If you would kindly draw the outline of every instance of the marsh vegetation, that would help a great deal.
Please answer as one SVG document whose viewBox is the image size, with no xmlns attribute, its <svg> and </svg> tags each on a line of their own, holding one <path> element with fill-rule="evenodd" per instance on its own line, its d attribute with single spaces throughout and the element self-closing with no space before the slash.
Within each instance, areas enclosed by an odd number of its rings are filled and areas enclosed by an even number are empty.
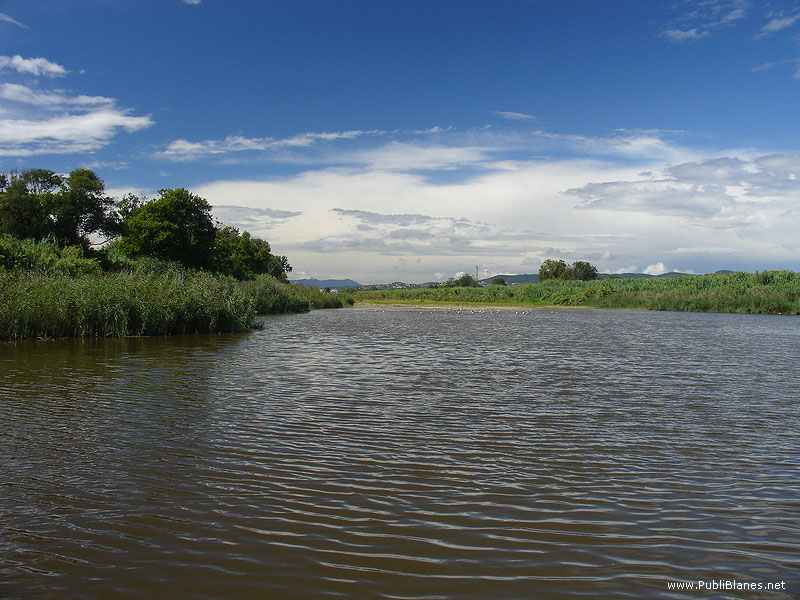
<svg viewBox="0 0 800 600">
<path fill-rule="evenodd" d="M 449 287 L 362 291 L 355 293 L 355 300 L 363 302 L 403 302 L 478 303 L 544 306 L 548 305 L 700 312 L 716 312 L 770 314 L 800 314 L 800 274 L 790 271 L 765 271 L 757 273 L 737 273 L 641 279 L 623 279 L 605 278 L 586 281 L 558 279 L 547 279 L 538 283 L 514 286 L 494 285 L 483 287 Z"/>
<path fill-rule="evenodd" d="M 104 183 L 87 169 L 76 169 L 67 178 L 42 169 L 0 176 L 0 340 L 44 337 L 157 335 L 245 330 L 256 326 L 256 314 L 308 311 L 313 308 L 341 307 L 353 301 L 347 297 L 289 283 L 286 274 L 292 270 L 286 257 L 273 254 L 268 242 L 212 220 L 209 202 L 183 189 L 162 189 L 154 200 L 128 195 L 118 202 L 104 195 Z"/>
</svg>

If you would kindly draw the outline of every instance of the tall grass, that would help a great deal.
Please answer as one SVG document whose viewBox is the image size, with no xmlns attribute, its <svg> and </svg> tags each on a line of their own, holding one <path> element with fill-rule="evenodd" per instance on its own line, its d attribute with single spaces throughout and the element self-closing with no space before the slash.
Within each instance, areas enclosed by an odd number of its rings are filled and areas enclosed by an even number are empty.
<svg viewBox="0 0 800 600">
<path fill-rule="evenodd" d="M 356 299 L 363 301 L 398 300 L 414 302 L 490 303 L 499 304 L 582 306 L 602 308 L 628 308 L 678 311 L 777 314 L 800 314 L 800 274 L 789 271 L 767 271 L 759 273 L 739 273 L 640 279 L 600 279 L 588 282 L 578 281 L 548 280 L 539 283 L 508 287 L 495 285 L 482 288 L 422 288 L 356 292 Z"/>
<path fill-rule="evenodd" d="M 47 337 L 157 335 L 244 330 L 253 326 L 255 314 L 254 302 L 234 280 L 214 277 L 208 273 L 170 271 L 162 273 L 115 273 L 75 277 L 27 272 L 7 272 L 0 275 L 0 339 Z"/>
<path fill-rule="evenodd" d="M 262 275 L 253 280 L 240 283 L 248 294 L 254 299 L 256 311 L 260 314 L 271 314 L 291 312 L 304 312 L 312 309 L 333 308 L 340 308 L 354 303 L 353 297 L 343 293 L 333 293 L 321 291 L 316 288 L 295 284 L 282 284 L 269 275 Z"/>
<path fill-rule="evenodd" d="M 80 248 L 62 249 L 55 244 L 2 237 L 0 241 L 0 340 L 96 336 L 124 336 L 241 331 L 256 327 L 256 314 L 303 312 L 315 308 L 341 307 L 353 303 L 352 298 L 339 294 L 332 294 L 298 285 L 283 284 L 266 274 L 252 281 L 241 281 L 201 271 L 187 270 L 176 264 L 153 259 L 123 260 L 111 257 L 113 272 L 103 272 L 97 259 L 83 257 Z"/>
</svg>

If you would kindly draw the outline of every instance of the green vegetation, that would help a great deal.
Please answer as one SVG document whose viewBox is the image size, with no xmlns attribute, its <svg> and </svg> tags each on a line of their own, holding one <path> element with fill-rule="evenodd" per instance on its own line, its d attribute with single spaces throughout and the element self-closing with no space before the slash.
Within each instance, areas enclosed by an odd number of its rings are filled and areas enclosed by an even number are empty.
<svg viewBox="0 0 800 600">
<path fill-rule="evenodd" d="M 789 271 L 768 271 L 759 273 L 739 273 L 642 279 L 614 279 L 606 278 L 589 281 L 554 279 L 548 279 L 536 284 L 513 286 L 492 285 L 481 288 L 440 287 L 435 289 L 423 288 L 356 292 L 355 299 L 360 302 L 455 303 L 479 303 L 528 306 L 573 306 L 703 312 L 721 312 L 775 314 L 800 314 L 800 274 Z"/>
<path fill-rule="evenodd" d="M 538 273 L 540 281 L 553 279 L 590 281 L 598 278 L 598 272 L 596 267 L 585 261 L 576 261 L 573 265 L 568 265 L 562 260 L 547 259 L 542 264 Z"/>
<path fill-rule="evenodd" d="M 476 279 L 469 274 L 464 274 L 459 277 L 455 279 L 449 279 L 446 283 L 442 283 L 440 287 L 448 288 L 461 287 L 480 287 L 480 284 L 476 280 Z"/>
<path fill-rule="evenodd" d="M 104 196 L 104 183 L 87 169 L 75 169 L 67 178 L 41 168 L 0 176 L 0 340 L 42 337 L 155 335 L 245 330 L 256 326 L 255 315 L 337 307 L 354 303 L 351 297 L 288 283 L 287 274 L 292 269 L 285 256 L 272 255 L 269 242 L 212 221 L 209 202 L 181 188 L 161 190 L 157 199 L 149 200 L 130 195 L 117 202 Z"/>
<path fill-rule="evenodd" d="M 267 273 L 246 281 L 183 267 L 179 263 L 150 258 L 133 260 L 111 251 L 106 259 L 110 270 L 104 271 L 98 259 L 81 257 L 79 247 L 61 248 L 51 241 L 18 240 L 5 234 L 0 237 L 0 340 L 81 336 L 118 336 L 239 331 L 253 328 L 256 324 L 256 315 L 307 311 L 313 308 L 337 308 L 353 303 L 352 297 L 342 294 L 331 294 L 303 286 L 282 283 Z"/>
<path fill-rule="evenodd" d="M 89 169 L 75 169 L 66 178 L 46 169 L 33 169 L 20 173 L 0 174 L 0 234 L 5 233 L 21 239 L 29 238 L 39 240 L 49 237 L 58 241 L 62 246 L 79 245 L 85 249 L 90 247 L 89 235 L 96 234 L 111 236 L 117 233 L 119 224 L 118 216 L 114 211 L 114 201 L 104 196 L 104 183 Z"/>
</svg>

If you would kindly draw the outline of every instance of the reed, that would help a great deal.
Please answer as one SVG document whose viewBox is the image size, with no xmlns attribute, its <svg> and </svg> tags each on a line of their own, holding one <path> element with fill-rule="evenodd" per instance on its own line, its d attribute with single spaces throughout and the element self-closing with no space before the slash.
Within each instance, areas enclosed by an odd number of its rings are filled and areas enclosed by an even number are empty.
<svg viewBox="0 0 800 600">
<path fill-rule="evenodd" d="M 7 339 L 100 336 L 158 335 L 244 330 L 253 326 L 255 314 L 253 299 L 232 280 L 200 272 L 167 271 L 162 273 L 114 273 L 76 277 L 28 272 L 8 272 L 0 274 L 0 338 Z"/>
<path fill-rule="evenodd" d="M 347 297 L 289 284 L 283 284 L 266 275 L 245 282 L 200 271 L 187 270 L 162 261 L 140 261 L 133 270 L 105 273 L 99 272 L 73 276 L 68 274 L 44 270 L 0 269 L 0 339 L 130 336 L 241 331 L 257 327 L 256 315 L 262 313 L 304 312 L 316 307 L 340 307 L 349 303 Z"/>
<path fill-rule="evenodd" d="M 516 286 L 491 286 L 480 288 L 426 288 L 362 291 L 356 292 L 355 299 L 361 301 L 385 301 L 467 303 L 571 306 L 583 306 L 601 308 L 626 308 L 675 311 L 774 314 L 800 314 L 800 274 L 789 271 L 767 271 L 759 273 L 738 273 L 639 279 L 617 279 L 605 278 L 587 282 L 581 281 L 548 280 L 539 283 Z"/>
</svg>

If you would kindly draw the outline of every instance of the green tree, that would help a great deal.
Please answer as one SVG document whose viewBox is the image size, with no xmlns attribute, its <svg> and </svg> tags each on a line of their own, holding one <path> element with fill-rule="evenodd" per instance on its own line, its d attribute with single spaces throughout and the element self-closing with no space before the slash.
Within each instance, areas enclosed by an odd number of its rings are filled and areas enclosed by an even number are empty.
<svg viewBox="0 0 800 600">
<path fill-rule="evenodd" d="M 568 270 L 570 273 L 570 279 L 586 281 L 597 279 L 598 275 L 597 268 L 589 263 L 584 261 L 576 261 Z"/>
<path fill-rule="evenodd" d="M 271 249 L 268 242 L 259 238 L 252 237 L 249 232 L 239 233 L 238 229 L 227 226 L 221 226 L 216 229 L 212 262 L 213 270 L 220 273 L 230 275 L 239 279 L 251 279 L 261 274 L 269 274 L 282 281 L 287 281 L 287 275 L 292 269 L 285 256 L 276 256 L 271 254 Z"/>
<path fill-rule="evenodd" d="M 41 241 L 50 231 L 50 222 L 45 204 L 41 195 L 37 195 L 24 176 L 13 174 L 9 177 L 3 175 L 0 181 L 0 233 L 6 233 L 20 239 L 30 238 Z"/>
<path fill-rule="evenodd" d="M 211 268 L 216 236 L 216 230 L 211 217 L 211 207 L 207 201 L 183 188 L 159 190 L 159 197 L 134 207 L 122 223 L 122 238 L 120 242 L 121 249 L 131 257 L 147 256 L 179 262 L 186 266 L 196 268 Z"/>
<path fill-rule="evenodd" d="M 466 273 L 455 279 L 450 279 L 446 282 L 441 285 L 441 287 L 480 287 L 480 284 L 476 281 L 474 277 Z"/>
<path fill-rule="evenodd" d="M 133 211 L 147 201 L 146 197 L 140 198 L 133 193 L 128 193 L 119 200 L 116 204 L 116 208 L 121 220 L 125 220 L 131 215 Z"/>
<path fill-rule="evenodd" d="M 502 276 L 498 276 L 493 279 L 491 283 L 495 285 L 507 286 L 508 285 L 506 281 Z"/>
<path fill-rule="evenodd" d="M 283 255 L 277 255 L 271 254 L 268 263 L 268 268 L 266 273 L 271 275 L 280 281 L 287 283 L 288 281 L 288 273 L 292 271 L 292 268 L 288 261 L 287 257 Z"/>
<path fill-rule="evenodd" d="M 118 228 L 113 199 L 105 196 L 104 182 L 90 169 L 79 168 L 72 171 L 62 183 L 60 191 L 49 196 L 46 201 L 52 222 L 52 232 L 62 245 L 80 245 L 87 249 L 90 245 L 89 236 L 99 232 L 109 238 L 117 234 Z"/>
<path fill-rule="evenodd" d="M 559 260 L 547 259 L 542 264 L 538 272 L 539 280 L 541 281 L 549 279 L 559 279 L 563 278 L 567 270 L 567 266 L 564 260 Z"/>
</svg>

